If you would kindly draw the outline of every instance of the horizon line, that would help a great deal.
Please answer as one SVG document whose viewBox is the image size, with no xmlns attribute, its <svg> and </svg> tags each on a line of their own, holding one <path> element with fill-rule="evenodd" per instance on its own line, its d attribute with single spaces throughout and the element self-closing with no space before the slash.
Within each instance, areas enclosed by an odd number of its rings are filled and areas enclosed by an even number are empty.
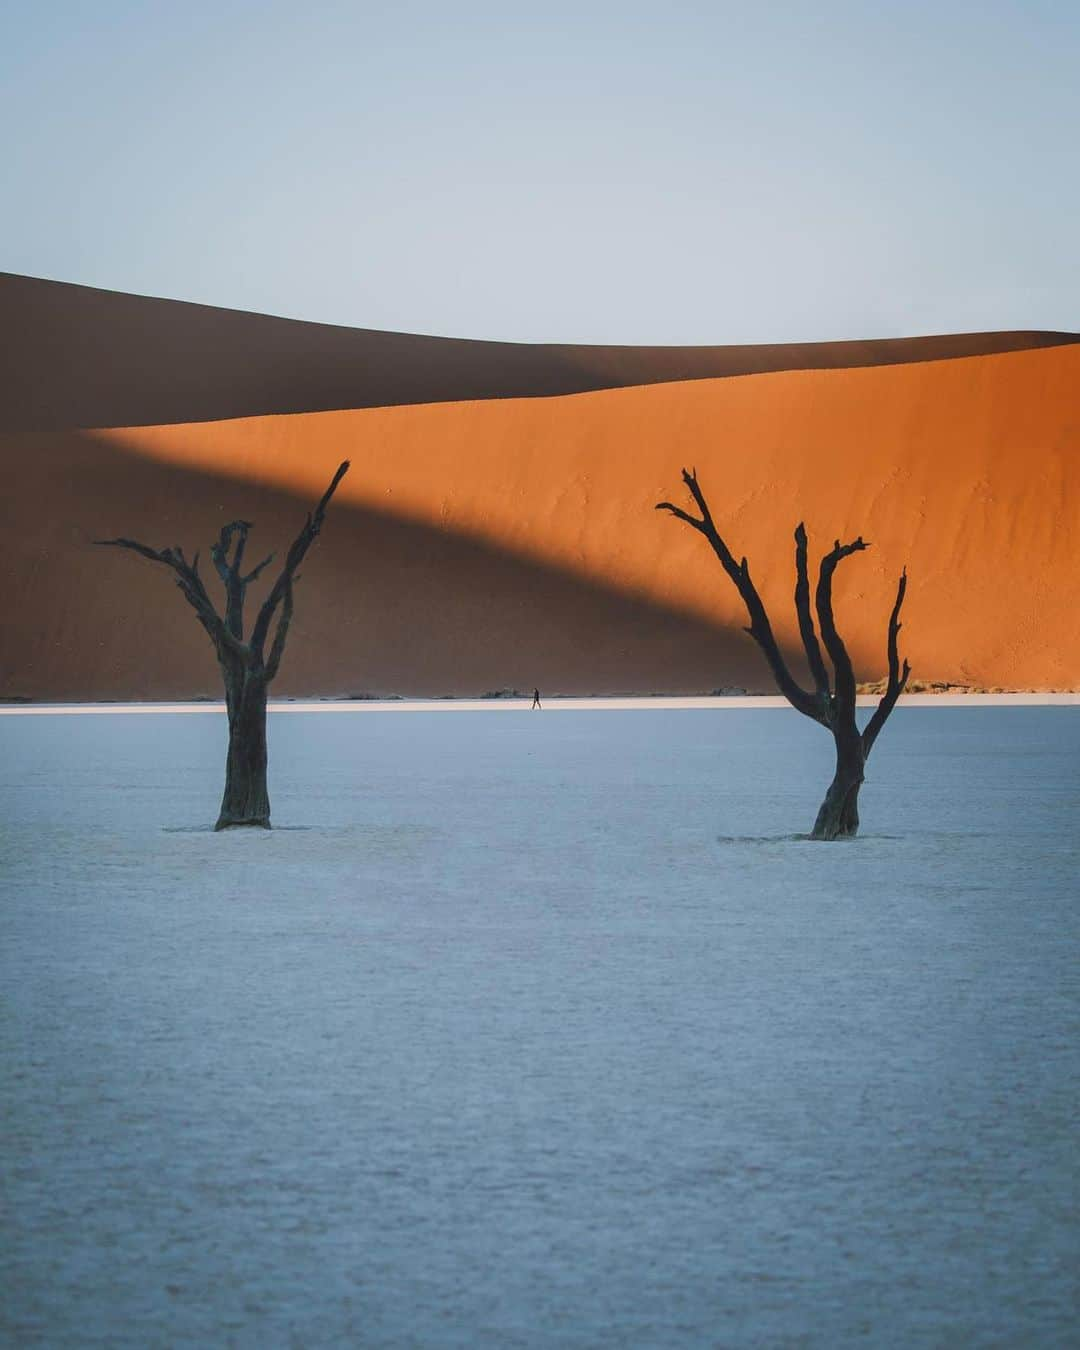
<svg viewBox="0 0 1080 1350">
<path fill-rule="evenodd" d="M 1019 335 L 1063 338 L 1065 342 L 1080 341 L 1080 330 L 1047 328 L 1037 326 L 997 328 L 952 328 L 926 332 L 868 333 L 852 337 L 824 337 L 809 339 L 724 340 L 712 342 L 633 342 L 525 341 L 514 339 L 465 337 L 452 333 L 422 331 L 414 329 L 370 327 L 355 323 L 343 323 L 260 309 L 239 308 L 225 304 L 137 290 L 128 290 L 51 276 L 10 271 L 0 268 L 0 276 L 95 292 L 105 295 L 128 297 L 246 316 L 351 332 L 425 338 L 451 342 L 524 348 L 645 349 L 708 351 L 717 348 L 755 348 L 833 346 L 848 344 L 906 342 L 956 337 L 981 337 Z"/>
<path fill-rule="evenodd" d="M 387 713 L 532 711 L 530 695 L 518 697 L 458 698 L 451 696 L 422 699 L 388 698 L 383 699 L 345 698 L 270 700 L 267 705 L 269 713 Z M 539 711 L 751 710 L 794 709 L 783 695 L 633 696 L 565 696 L 541 695 L 549 702 Z M 225 701 L 202 699 L 198 700 L 155 702 L 16 703 L 0 705 L 0 716 L 196 714 L 225 715 Z M 1022 691 L 1007 693 L 916 693 L 902 695 L 897 706 L 913 708 L 944 707 L 997 707 L 1080 706 L 1080 691 Z M 857 707 L 875 707 L 880 700 L 880 694 L 858 694 Z"/>
</svg>

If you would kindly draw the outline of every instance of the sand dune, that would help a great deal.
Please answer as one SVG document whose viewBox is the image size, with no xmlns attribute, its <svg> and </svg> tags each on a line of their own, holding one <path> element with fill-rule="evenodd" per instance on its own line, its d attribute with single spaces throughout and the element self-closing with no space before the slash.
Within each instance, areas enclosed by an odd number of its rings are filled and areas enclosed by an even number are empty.
<svg viewBox="0 0 1080 1350">
<path fill-rule="evenodd" d="M 8 432 L 0 449 L 18 491 L 6 497 L 1 564 L 9 581 L 0 693 L 52 698 L 177 697 L 218 692 L 216 670 L 206 639 L 163 572 L 136 558 L 91 548 L 92 538 L 125 532 L 158 544 L 208 545 L 224 521 L 240 514 L 257 522 L 252 546 L 282 547 L 342 456 L 354 461 L 316 551 L 305 568 L 294 632 L 276 694 L 472 694 L 515 685 L 569 693 L 698 692 L 731 685 L 766 691 L 770 684 L 729 584 L 699 537 L 652 508 L 657 499 L 678 494 L 680 465 L 694 463 L 734 551 L 746 554 L 784 641 L 795 646 L 791 531 L 805 518 L 815 558 L 837 536 L 865 535 L 873 549 L 843 564 L 837 587 L 838 616 L 864 679 L 882 675 L 886 618 L 900 567 L 907 563 L 911 579 L 902 644 L 919 678 L 993 688 L 1080 688 L 1080 609 L 1075 600 L 1080 512 L 1080 346 L 879 367 L 783 372 L 602 391 L 576 396 L 430 404 L 86 432 Z"/>
<path fill-rule="evenodd" d="M 718 671 L 735 684 L 759 680 L 758 662 L 741 634 L 634 596 L 569 568 L 511 554 L 477 536 L 389 515 L 341 493 L 300 582 L 288 653 L 274 694 L 478 694 L 516 687 L 615 691 L 675 687 L 712 689 Z M 204 558 L 222 522 L 242 515 L 255 521 L 250 550 L 284 550 L 311 501 L 287 489 L 128 452 L 82 434 L 2 438 L 6 454 L 18 453 L 26 498 L 54 504 L 28 528 L 24 501 L 7 497 L 0 537 L 0 567 L 21 599 L 5 613 L 0 695 L 51 699 L 219 696 L 220 682 L 210 644 L 163 568 L 89 543 L 95 535 L 123 532 L 202 548 Z"/>
<path fill-rule="evenodd" d="M 1037 332 L 980 333 L 891 340 L 748 346 L 670 347 L 539 345 L 473 341 L 344 328 L 143 297 L 0 273 L 0 428 L 9 430 L 58 429 L 185 422 L 270 414 L 496 398 L 562 395 L 609 388 L 793 369 L 834 369 L 943 359 L 1076 343 L 1077 334 Z"/>
</svg>

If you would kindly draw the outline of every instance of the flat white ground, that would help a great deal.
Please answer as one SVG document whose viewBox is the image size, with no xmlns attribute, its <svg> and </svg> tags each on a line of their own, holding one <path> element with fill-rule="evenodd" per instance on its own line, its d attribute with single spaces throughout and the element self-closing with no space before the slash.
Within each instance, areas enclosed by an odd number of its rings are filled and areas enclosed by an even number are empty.
<svg viewBox="0 0 1080 1350">
<path fill-rule="evenodd" d="M 605 1346 L 1067 1345 L 1080 1313 L 1076 1124 L 1080 1108 L 1079 715 L 1074 707 L 900 708 L 881 737 L 863 794 L 863 838 L 820 846 L 795 837 L 809 827 L 830 772 L 828 737 L 792 711 L 653 708 L 271 718 L 273 831 L 213 834 L 225 733 L 221 715 L 0 717 L 3 1199 L 1 1334 L 16 1345 Z"/>
</svg>

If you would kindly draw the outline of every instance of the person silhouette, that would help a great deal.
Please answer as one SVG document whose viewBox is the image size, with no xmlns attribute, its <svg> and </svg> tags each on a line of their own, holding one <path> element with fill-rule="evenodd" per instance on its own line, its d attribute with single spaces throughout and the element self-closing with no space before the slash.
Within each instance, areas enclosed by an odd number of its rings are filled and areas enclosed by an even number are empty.
<svg viewBox="0 0 1080 1350">
<path fill-rule="evenodd" d="M 538 709 L 542 710 L 539 688 L 534 688 L 532 708 L 534 710 Z"/>
</svg>

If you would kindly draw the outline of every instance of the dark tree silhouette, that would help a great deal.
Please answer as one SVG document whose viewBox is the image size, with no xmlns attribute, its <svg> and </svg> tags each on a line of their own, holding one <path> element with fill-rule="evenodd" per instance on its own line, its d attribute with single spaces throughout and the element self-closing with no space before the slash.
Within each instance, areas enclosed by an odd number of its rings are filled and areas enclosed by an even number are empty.
<svg viewBox="0 0 1080 1350">
<path fill-rule="evenodd" d="M 800 631 L 814 688 L 806 691 L 791 675 L 773 633 L 769 618 L 751 577 L 746 559 L 737 562 L 718 532 L 694 471 L 683 470 L 683 479 L 701 514 L 699 518 L 666 501 L 657 504 L 656 510 L 666 510 L 705 536 L 742 598 L 751 621 L 745 631 L 759 644 L 781 693 L 801 713 L 824 726 L 835 737 L 836 772 L 817 815 L 811 838 L 823 840 L 851 837 L 858 833 L 858 798 L 866 760 L 908 680 L 910 668 L 906 659 L 901 669 L 897 645 L 900 612 L 906 592 L 906 570 L 901 573 L 887 634 L 889 671 L 886 689 L 866 727 L 861 732 L 856 725 L 856 684 L 851 660 L 834 623 L 831 582 L 841 560 L 868 547 L 861 537 L 846 545 L 837 541 L 821 561 L 815 599 L 822 640 L 835 672 L 832 683 L 820 650 L 811 609 L 807 561 L 807 536 L 802 522 L 795 529 L 795 603 Z"/>
<path fill-rule="evenodd" d="M 297 570 L 321 528 L 328 503 L 350 466 L 347 460 L 339 466 L 332 481 L 290 547 L 284 565 L 257 614 L 249 639 L 245 642 L 243 613 L 247 588 L 272 563 L 273 553 L 245 574 L 241 569 L 251 522 L 240 520 L 224 525 L 210 555 L 225 590 L 225 613 L 220 615 L 210 599 L 199 572 L 198 551 L 189 564 L 180 546 L 158 551 L 129 538 L 94 541 L 102 545 L 125 548 L 172 569 L 178 587 L 214 644 L 224 683 L 229 733 L 225 788 L 216 830 L 242 825 L 270 828 L 270 808 L 266 779 L 267 760 L 266 721 L 268 687 L 279 670 L 293 613 L 293 587 L 299 578 Z M 276 626 L 267 652 L 267 644 L 276 615 Z"/>
</svg>

